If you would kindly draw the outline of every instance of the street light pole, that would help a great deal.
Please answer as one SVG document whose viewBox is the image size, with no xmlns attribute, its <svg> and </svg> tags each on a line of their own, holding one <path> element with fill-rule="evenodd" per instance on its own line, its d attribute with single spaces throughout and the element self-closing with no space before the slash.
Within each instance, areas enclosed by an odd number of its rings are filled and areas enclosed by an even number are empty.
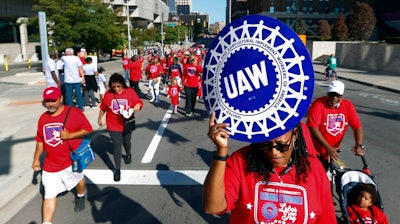
<svg viewBox="0 0 400 224">
<path fill-rule="evenodd" d="M 128 38 L 128 56 L 130 59 L 131 55 L 131 42 L 130 25 L 129 5 L 128 4 L 130 0 L 125 0 L 126 5 L 127 21 Z"/>
<path fill-rule="evenodd" d="M 161 13 L 161 49 L 162 53 L 161 51 L 161 56 L 164 56 L 164 33 L 163 18 L 163 13 Z"/>
</svg>

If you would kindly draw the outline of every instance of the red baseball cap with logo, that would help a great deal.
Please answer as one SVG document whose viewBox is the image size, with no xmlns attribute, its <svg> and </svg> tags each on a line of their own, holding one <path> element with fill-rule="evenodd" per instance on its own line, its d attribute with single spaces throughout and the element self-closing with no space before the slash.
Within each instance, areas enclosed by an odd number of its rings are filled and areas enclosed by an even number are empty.
<svg viewBox="0 0 400 224">
<path fill-rule="evenodd" d="M 43 92 L 43 101 L 50 100 L 54 100 L 54 101 L 58 99 L 62 94 L 61 95 L 61 90 L 59 88 L 55 87 L 50 87 L 46 88 Z"/>
</svg>

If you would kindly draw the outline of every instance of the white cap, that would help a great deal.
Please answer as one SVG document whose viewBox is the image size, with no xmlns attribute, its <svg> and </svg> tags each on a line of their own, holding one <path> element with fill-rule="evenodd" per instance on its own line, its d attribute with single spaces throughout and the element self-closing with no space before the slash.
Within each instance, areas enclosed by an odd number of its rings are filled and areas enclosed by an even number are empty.
<svg viewBox="0 0 400 224">
<path fill-rule="evenodd" d="M 341 95 L 345 94 L 344 93 L 344 83 L 340 81 L 336 80 L 334 81 L 332 81 L 329 85 L 328 89 L 328 93 L 333 92 L 337 93 Z"/>
</svg>

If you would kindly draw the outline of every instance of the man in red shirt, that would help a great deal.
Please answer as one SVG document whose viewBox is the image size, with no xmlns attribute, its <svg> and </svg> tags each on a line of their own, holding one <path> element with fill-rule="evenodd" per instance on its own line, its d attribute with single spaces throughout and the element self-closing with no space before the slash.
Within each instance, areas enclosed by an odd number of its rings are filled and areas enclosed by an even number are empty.
<svg viewBox="0 0 400 224">
<path fill-rule="evenodd" d="M 201 74 L 203 73 L 203 69 L 201 65 L 197 64 L 195 56 L 191 56 L 188 61 L 188 63 L 184 65 L 183 74 L 182 80 L 183 80 L 184 89 L 186 97 L 186 102 L 185 107 L 186 115 L 184 116 L 189 117 L 194 116 L 194 110 L 196 102 L 196 99 L 199 87 L 199 81 L 201 78 Z"/>
<path fill-rule="evenodd" d="M 309 108 L 307 123 L 313 138 L 314 146 L 319 153 L 326 170 L 330 157 L 335 160 L 338 159 L 338 151 L 340 150 L 340 146 L 349 125 L 353 129 L 355 141 L 355 144 L 352 150 L 356 155 L 363 155 L 364 150 L 363 141 L 363 134 L 362 125 L 354 106 L 351 101 L 343 98 L 344 90 L 344 84 L 340 81 L 336 80 L 331 82 L 328 89 L 327 95 L 316 99 Z"/>
<path fill-rule="evenodd" d="M 131 62 L 127 65 L 127 69 L 129 69 L 130 73 L 130 79 L 129 83 L 131 88 L 133 88 L 139 97 L 142 97 L 142 93 L 139 87 L 139 83 L 142 77 L 142 61 L 140 61 L 138 55 L 134 55 L 131 59 Z"/>
<path fill-rule="evenodd" d="M 77 196 L 75 200 L 75 212 L 79 212 L 83 210 L 85 206 L 85 199 L 84 195 L 85 185 L 85 179 L 82 172 L 73 172 L 72 167 L 72 162 L 70 156 L 70 151 L 79 147 L 82 141 L 82 137 L 92 132 L 92 126 L 83 113 L 75 107 L 63 105 L 63 98 L 60 90 L 56 87 L 48 87 L 43 92 L 43 104 L 48 110 L 40 116 L 38 123 L 36 137 L 36 148 L 32 165 L 33 170 L 36 172 L 42 170 L 42 182 L 45 190 L 42 212 L 42 223 L 51 223 L 56 209 L 56 203 L 57 195 L 65 191 L 69 191 L 76 187 Z M 46 152 L 42 168 L 40 158 L 44 151 Z M 66 121 L 67 112 L 69 115 Z"/>
</svg>

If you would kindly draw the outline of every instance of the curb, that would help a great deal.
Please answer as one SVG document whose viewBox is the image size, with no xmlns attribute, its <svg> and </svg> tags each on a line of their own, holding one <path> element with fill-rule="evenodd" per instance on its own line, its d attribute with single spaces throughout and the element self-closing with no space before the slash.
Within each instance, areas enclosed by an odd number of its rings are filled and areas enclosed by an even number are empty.
<svg viewBox="0 0 400 224">
<path fill-rule="evenodd" d="M 350 78 L 346 77 L 345 77 L 338 75 L 339 78 L 345 80 L 353 82 L 364 85 L 376 88 L 387 91 L 395 93 L 400 94 L 400 90 L 398 90 L 382 86 L 366 82 L 355 79 Z M 315 73 L 323 74 L 323 72 L 317 71 L 314 70 Z"/>
</svg>

